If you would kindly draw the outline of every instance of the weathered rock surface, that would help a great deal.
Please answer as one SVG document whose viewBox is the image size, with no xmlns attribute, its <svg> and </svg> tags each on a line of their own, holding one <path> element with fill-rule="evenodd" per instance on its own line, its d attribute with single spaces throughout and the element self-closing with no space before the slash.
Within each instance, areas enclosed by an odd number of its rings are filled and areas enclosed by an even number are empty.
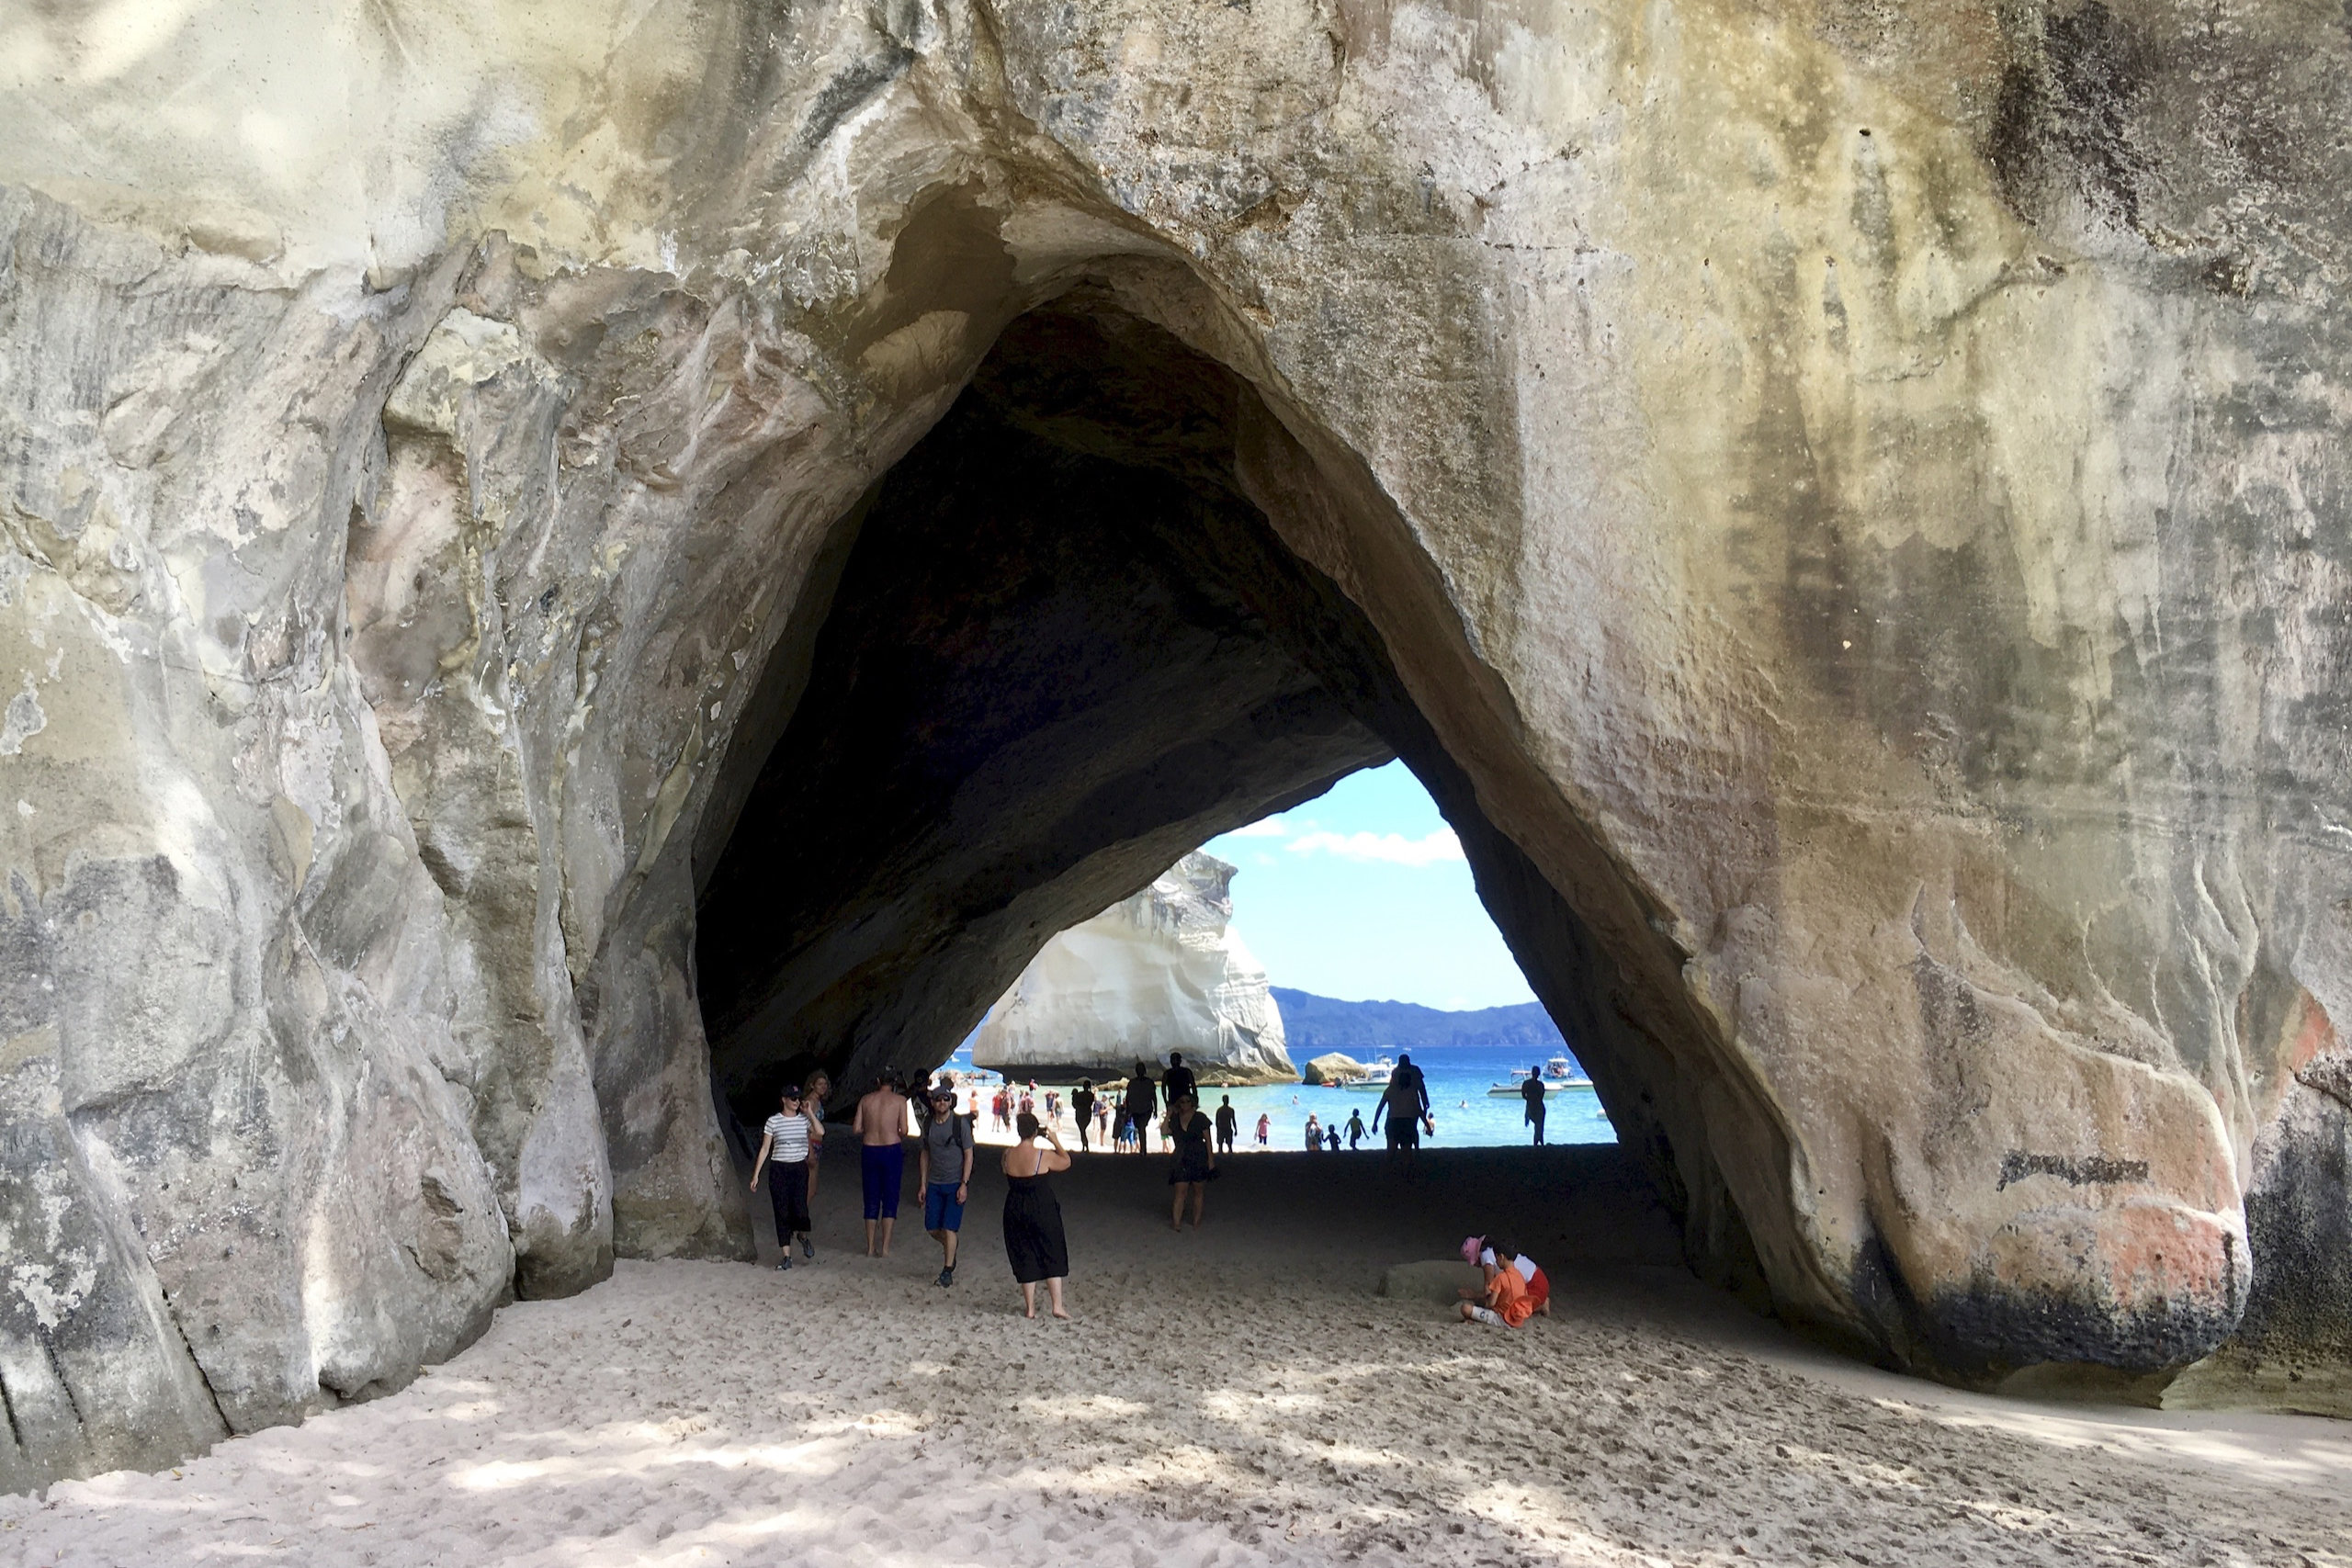
<svg viewBox="0 0 2352 1568">
<path fill-rule="evenodd" d="M 1332 1052 L 1311 1058 L 1306 1065 L 1302 1074 L 1302 1081 L 1316 1086 L 1344 1082 L 1365 1073 L 1366 1065 L 1342 1053 Z"/>
<path fill-rule="evenodd" d="M 1233 866 L 1204 852 L 1188 853 L 1141 891 L 1053 937 L 990 1010 L 973 1041 L 973 1063 L 1014 1076 L 1121 1077 L 1139 1060 L 1161 1064 L 1178 1051 L 1204 1083 L 1295 1083 L 1299 1077 L 1286 1052 L 1283 1021 L 1262 968 L 1231 925 Z"/>
<path fill-rule="evenodd" d="M 1606 4 L 1576 9 L 1294 0 L 535 9 L 413 0 L 361 14 L 67 7 L 12 21 L 0 188 L 0 1486 L 170 1455 L 395 1382 L 469 1336 L 505 1295 L 573 1290 L 624 1252 L 729 1254 L 747 1242 L 724 1111 L 775 1071 L 935 1062 L 1055 931 L 1133 892 L 1190 845 L 1393 751 L 1412 763 L 1457 829 L 1496 919 L 1713 1276 L 1881 1358 L 1978 1382 L 2056 1365 L 2324 1405 L 2352 1362 L 2352 334 L 2338 308 L 2352 261 L 2352 42 L 2333 10 L 2163 0 Z"/>
</svg>

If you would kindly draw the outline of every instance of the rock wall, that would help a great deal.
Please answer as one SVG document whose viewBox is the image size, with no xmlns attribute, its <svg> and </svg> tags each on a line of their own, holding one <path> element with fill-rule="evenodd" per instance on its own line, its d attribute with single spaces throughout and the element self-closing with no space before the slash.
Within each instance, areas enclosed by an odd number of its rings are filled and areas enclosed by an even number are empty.
<svg viewBox="0 0 2352 1568">
<path fill-rule="evenodd" d="M 1410 761 L 1455 824 L 1498 922 L 1679 1213 L 1699 1267 L 1871 1355 L 1980 1383 L 2072 1371 L 2313 1406 L 2346 1397 L 2352 970 L 2352 474 L 2345 285 L 2352 40 L 2333 11 L 2169 0 L 1697 0 L 1567 6 L 1317 0 L 538 7 L 411 0 L 346 12 L 63 7 L 12 20 L 0 179 L 0 1487 L 172 1455 L 394 1383 L 471 1336 L 501 1300 L 592 1281 L 615 1251 L 736 1253 L 747 1237 L 715 1097 L 794 1054 L 857 1067 L 943 1052 L 1056 928 L 1130 892 L 1190 842 L 1390 750 Z M 1159 418 L 1055 423 L 1046 385 L 989 406 L 1036 440 L 1166 476 L 1132 558 L 1227 694 L 1159 734 L 1146 660 L 1111 672 L 1091 717 L 1025 705 L 1012 731 L 909 729 L 948 771 L 876 793 L 899 817 L 820 888 L 729 873 L 832 832 L 855 775 L 802 795 L 763 777 L 811 692 L 858 690 L 822 635 L 885 482 L 1028 311 L 1084 296 L 1105 344 L 1159 362 Z M 710 1007 L 698 945 L 763 891 L 790 908 Z M 1125 590 L 1023 598 L 1007 635 L 1034 650 Z M 1116 743 L 1091 794 L 1058 797 L 1019 763 Z M 987 663 L 960 634 L 920 703 Z M 1124 504 L 1064 528 L 1128 549 Z M 971 852 L 1008 821 L 1035 830 L 1002 858 Z"/>
<path fill-rule="evenodd" d="M 1140 1060 L 1161 1066 L 1177 1051 L 1206 1083 L 1295 1083 L 1299 1076 L 1286 1051 L 1283 1025 L 1262 968 L 1231 926 L 1233 866 L 1204 852 L 1187 854 L 1139 892 L 1053 937 L 993 1007 L 973 1041 L 973 1063 L 1017 1077 L 1118 1078 Z"/>
</svg>

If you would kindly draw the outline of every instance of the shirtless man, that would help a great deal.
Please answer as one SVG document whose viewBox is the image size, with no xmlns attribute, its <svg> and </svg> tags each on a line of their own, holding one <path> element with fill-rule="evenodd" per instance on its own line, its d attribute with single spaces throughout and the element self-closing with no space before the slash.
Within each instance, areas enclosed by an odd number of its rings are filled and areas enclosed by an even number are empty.
<svg viewBox="0 0 2352 1568">
<path fill-rule="evenodd" d="M 904 1145 L 908 1124 L 908 1101 L 900 1091 L 896 1073 L 888 1073 L 858 1101 L 853 1125 L 860 1139 L 867 1256 L 887 1258 L 903 1182 Z"/>
</svg>

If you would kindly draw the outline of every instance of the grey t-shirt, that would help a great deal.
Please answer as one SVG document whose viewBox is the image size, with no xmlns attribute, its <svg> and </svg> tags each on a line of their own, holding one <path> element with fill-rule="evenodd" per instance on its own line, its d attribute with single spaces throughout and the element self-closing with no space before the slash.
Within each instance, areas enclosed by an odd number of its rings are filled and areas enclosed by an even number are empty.
<svg viewBox="0 0 2352 1568">
<path fill-rule="evenodd" d="M 933 1120 L 924 1128 L 923 1138 L 929 1159 L 927 1179 L 936 1185 L 961 1180 L 963 1151 L 974 1147 L 970 1123 L 965 1117 L 952 1113 Z"/>
</svg>

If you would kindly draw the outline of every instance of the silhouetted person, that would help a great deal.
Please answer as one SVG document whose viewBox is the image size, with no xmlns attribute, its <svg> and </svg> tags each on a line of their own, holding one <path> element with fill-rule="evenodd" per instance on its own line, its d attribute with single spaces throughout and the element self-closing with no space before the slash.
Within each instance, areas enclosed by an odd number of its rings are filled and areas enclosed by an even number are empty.
<svg viewBox="0 0 2352 1568">
<path fill-rule="evenodd" d="M 1529 1077 L 1522 1084 L 1520 1090 L 1525 1105 L 1524 1121 L 1532 1128 L 1532 1145 L 1541 1146 L 1544 1141 L 1544 1126 L 1546 1116 L 1546 1088 L 1541 1076 L 1542 1068 L 1532 1068 Z"/>
<path fill-rule="evenodd" d="M 1219 1152 L 1229 1153 L 1233 1151 L 1238 1127 L 1238 1115 L 1231 1104 L 1229 1094 L 1221 1097 L 1221 1102 L 1215 1118 L 1216 1140 Z"/>
<path fill-rule="evenodd" d="M 1366 1134 L 1366 1128 L 1359 1110 L 1352 1109 L 1345 1129 L 1349 1146 L 1351 1152 L 1355 1150 L 1363 1137 Z"/>
<path fill-rule="evenodd" d="M 1387 1148 L 1399 1154 L 1409 1169 L 1425 1124 L 1431 1125 L 1429 1098 L 1422 1071 L 1412 1064 L 1409 1055 L 1401 1055 L 1375 1111 L 1372 1128 L 1378 1133 L 1385 1118 Z"/>
<path fill-rule="evenodd" d="M 1148 1064 L 1138 1059 L 1126 1086 L 1123 1104 L 1134 1125 L 1137 1153 L 1148 1152 L 1146 1131 L 1155 1118 L 1158 1102 L 1157 1088 L 1149 1075 Z"/>
<path fill-rule="evenodd" d="M 1162 1077 L 1160 1088 L 1162 1102 L 1172 1110 L 1180 1099 L 1192 1098 L 1197 1102 L 1197 1087 L 1194 1074 L 1184 1063 L 1181 1052 L 1170 1052 L 1170 1065 Z"/>
<path fill-rule="evenodd" d="M 1071 1096 L 1070 1103 L 1075 1118 L 1082 1153 L 1091 1149 L 1089 1139 L 1090 1124 L 1095 1113 L 1096 1097 L 1090 1079 L 1082 1079 L 1080 1084 Z"/>
<path fill-rule="evenodd" d="M 1062 1294 L 1069 1269 L 1067 1247 L 1059 1205 L 1049 1182 L 1050 1174 L 1069 1169 L 1070 1160 L 1054 1130 L 1041 1127 L 1034 1114 L 1022 1113 L 1015 1123 L 1019 1141 L 1005 1153 L 1002 1164 L 1008 1188 L 1003 1213 L 1003 1231 L 1008 1258 L 1023 1292 L 1026 1317 L 1035 1317 L 1035 1285 L 1042 1280 L 1047 1285 L 1052 1316 L 1068 1319 Z M 1041 1132 L 1052 1145 L 1042 1149 L 1035 1145 Z"/>
<path fill-rule="evenodd" d="M 1202 1221 L 1206 1183 L 1216 1178 L 1211 1119 L 1198 1111 L 1195 1100 L 1188 1096 L 1174 1100 L 1164 1130 L 1174 1157 L 1168 1180 L 1172 1190 L 1171 1228 L 1181 1230 L 1183 1213 L 1188 1198 L 1191 1203 L 1193 1227 L 1198 1229 Z"/>
</svg>

